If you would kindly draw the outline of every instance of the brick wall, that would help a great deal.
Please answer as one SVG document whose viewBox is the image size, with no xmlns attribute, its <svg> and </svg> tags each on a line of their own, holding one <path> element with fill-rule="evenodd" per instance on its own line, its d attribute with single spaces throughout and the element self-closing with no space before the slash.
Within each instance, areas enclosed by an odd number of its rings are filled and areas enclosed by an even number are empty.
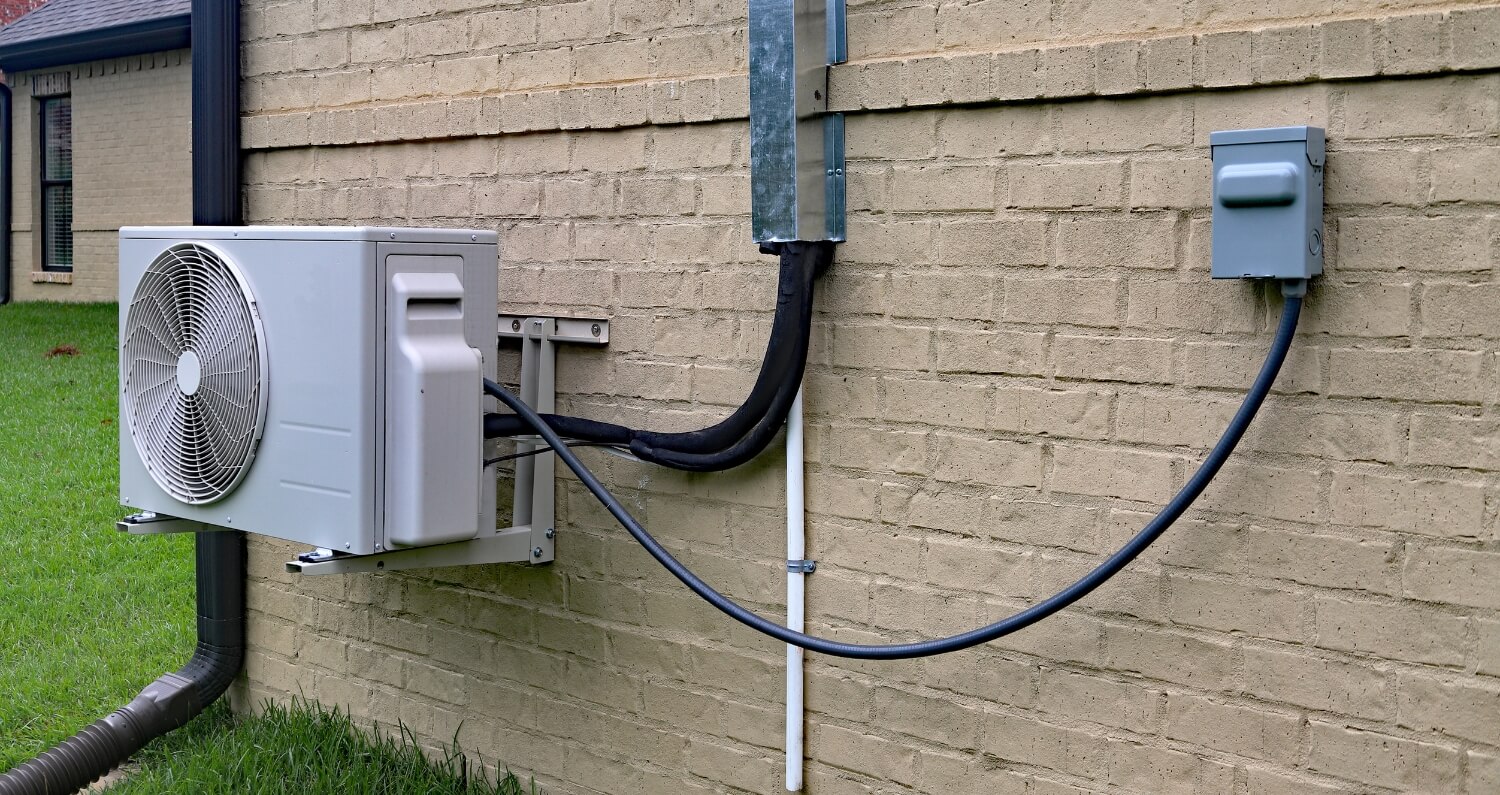
<svg viewBox="0 0 1500 795">
<path fill-rule="evenodd" d="M 12 283 L 15 300 L 110 301 L 117 300 L 118 230 L 123 225 L 191 224 L 191 72 L 189 51 L 180 50 L 7 75 L 13 90 L 13 228 Z M 62 85 L 58 73 L 65 73 L 72 98 L 74 163 L 74 268 L 71 274 L 41 274 L 39 187 L 40 158 L 37 146 L 39 104 L 31 89 L 36 81 Z"/>
<path fill-rule="evenodd" d="M 992 645 L 923 662 L 857 663 L 812 656 L 807 664 L 809 793 L 1500 792 L 1500 482 L 1499 247 L 1500 5 L 1408 2 L 1000 2 L 919 4 L 889 1 L 850 8 L 851 63 L 833 70 L 831 102 L 848 113 L 850 238 L 822 283 L 807 388 L 811 630 L 868 643 L 948 634 L 1012 612 L 1069 582 L 1120 544 L 1184 481 L 1227 421 L 1265 351 L 1282 305 L 1274 290 L 1246 282 L 1209 283 L 1209 131 L 1307 122 L 1328 128 L 1328 273 L 1314 283 L 1295 349 L 1267 407 L 1206 497 L 1155 549 L 1077 607 Z M 472 225 L 501 231 L 504 310 L 611 315 L 608 351 L 565 351 L 559 373 L 562 408 L 586 416 L 676 430 L 720 418 L 747 392 L 767 332 L 776 268 L 749 243 L 744 5 L 640 0 L 533 3 L 305 1 L 245 3 L 247 210 L 252 222 Z M 783 648 L 733 625 L 675 585 L 570 479 L 560 489 L 558 563 L 320 579 L 282 573 L 293 546 L 252 541 L 250 656 L 237 703 L 306 693 L 388 727 L 400 721 L 433 746 L 449 740 L 538 780 L 544 792 L 778 792 Z M 585 452 L 631 508 L 697 571 L 772 616 L 782 607 L 782 457 L 775 453 L 729 475 L 689 476 Z"/>
</svg>

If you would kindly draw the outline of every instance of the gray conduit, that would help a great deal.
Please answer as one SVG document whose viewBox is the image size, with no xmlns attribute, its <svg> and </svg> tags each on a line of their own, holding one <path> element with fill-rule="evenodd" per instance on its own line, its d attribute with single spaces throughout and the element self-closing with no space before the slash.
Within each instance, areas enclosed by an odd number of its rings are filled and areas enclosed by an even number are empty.
<svg viewBox="0 0 1500 795">
<path fill-rule="evenodd" d="M 0 776 L 0 795 L 50 795 L 76 792 L 101 777 L 153 739 L 185 724 L 225 692 L 241 669 L 244 656 L 244 584 L 246 572 L 245 538 L 237 530 L 197 533 L 195 550 L 198 642 L 194 654 L 182 670 L 159 677 L 130 702 L 50 750 Z M 192 120 L 194 224 L 235 225 L 242 223 L 240 202 L 239 75 L 239 0 L 192 0 Z"/>
</svg>

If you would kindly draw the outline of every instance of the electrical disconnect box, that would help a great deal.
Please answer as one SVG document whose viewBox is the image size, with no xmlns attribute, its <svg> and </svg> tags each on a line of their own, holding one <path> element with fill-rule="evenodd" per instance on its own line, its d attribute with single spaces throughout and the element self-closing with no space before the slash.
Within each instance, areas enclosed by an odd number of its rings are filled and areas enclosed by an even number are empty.
<svg viewBox="0 0 1500 795">
<path fill-rule="evenodd" d="M 1307 279 L 1322 272 L 1323 232 L 1323 170 L 1325 159 L 1324 130 L 1313 126 L 1286 127 L 1212 132 L 1210 138 L 1213 165 L 1212 278 L 1254 278 Z"/>
</svg>

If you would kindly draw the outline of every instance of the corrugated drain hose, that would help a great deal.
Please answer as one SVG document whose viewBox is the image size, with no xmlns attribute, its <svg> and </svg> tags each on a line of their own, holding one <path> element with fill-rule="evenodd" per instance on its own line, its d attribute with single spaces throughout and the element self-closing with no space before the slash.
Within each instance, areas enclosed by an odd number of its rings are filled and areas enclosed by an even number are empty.
<svg viewBox="0 0 1500 795">
<path fill-rule="evenodd" d="M 815 652 L 856 659 L 902 659 L 929 656 L 965 649 L 1013 633 L 1068 607 L 1103 584 L 1143 552 L 1188 509 L 1221 469 L 1262 405 L 1285 360 L 1296 329 L 1306 285 L 1305 280 L 1282 283 L 1286 298 L 1279 326 L 1265 362 L 1228 427 L 1197 470 L 1169 503 L 1131 540 L 1085 576 L 1054 595 L 998 622 L 950 637 L 912 643 L 871 645 L 837 642 L 794 631 L 759 616 L 715 590 L 670 554 L 599 481 L 543 419 L 512 393 L 486 379 L 485 391 L 505 404 L 546 441 L 589 490 L 646 551 L 691 590 L 718 609 L 756 631 Z"/>
</svg>

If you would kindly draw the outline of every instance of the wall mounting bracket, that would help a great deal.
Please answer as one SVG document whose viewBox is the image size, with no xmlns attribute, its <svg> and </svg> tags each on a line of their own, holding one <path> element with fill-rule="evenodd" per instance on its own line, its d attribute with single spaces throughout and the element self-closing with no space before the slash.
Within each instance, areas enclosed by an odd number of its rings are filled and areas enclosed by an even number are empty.
<svg viewBox="0 0 1500 795">
<path fill-rule="evenodd" d="M 337 574 L 499 563 L 549 564 L 555 558 L 555 457 L 551 452 L 516 459 L 513 526 L 454 543 L 395 550 L 369 555 L 349 555 L 327 550 L 315 550 L 285 564 L 289 572 L 307 574 Z M 607 345 L 609 325 L 608 319 L 532 316 L 503 314 L 499 316 L 499 338 L 521 340 L 520 398 L 529 406 L 541 413 L 555 412 L 555 370 L 558 344 Z M 516 453 L 528 453 L 540 446 L 535 436 L 518 437 Z"/>
<path fill-rule="evenodd" d="M 122 532 L 139 535 L 167 534 L 189 532 L 201 532 L 225 529 L 198 522 L 148 511 L 131 514 L 116 522 L 116 529 Z"/>
<path fill-rule="evenodd" d="M 829 67 L 847 60 L 845 0 L 749 0 L 750 139 L 753 240 L 758 243 L 793 241 L 841 241 L 845 239 L 845 165 L 843 113 L 828 113 Z"/>
</svg>

